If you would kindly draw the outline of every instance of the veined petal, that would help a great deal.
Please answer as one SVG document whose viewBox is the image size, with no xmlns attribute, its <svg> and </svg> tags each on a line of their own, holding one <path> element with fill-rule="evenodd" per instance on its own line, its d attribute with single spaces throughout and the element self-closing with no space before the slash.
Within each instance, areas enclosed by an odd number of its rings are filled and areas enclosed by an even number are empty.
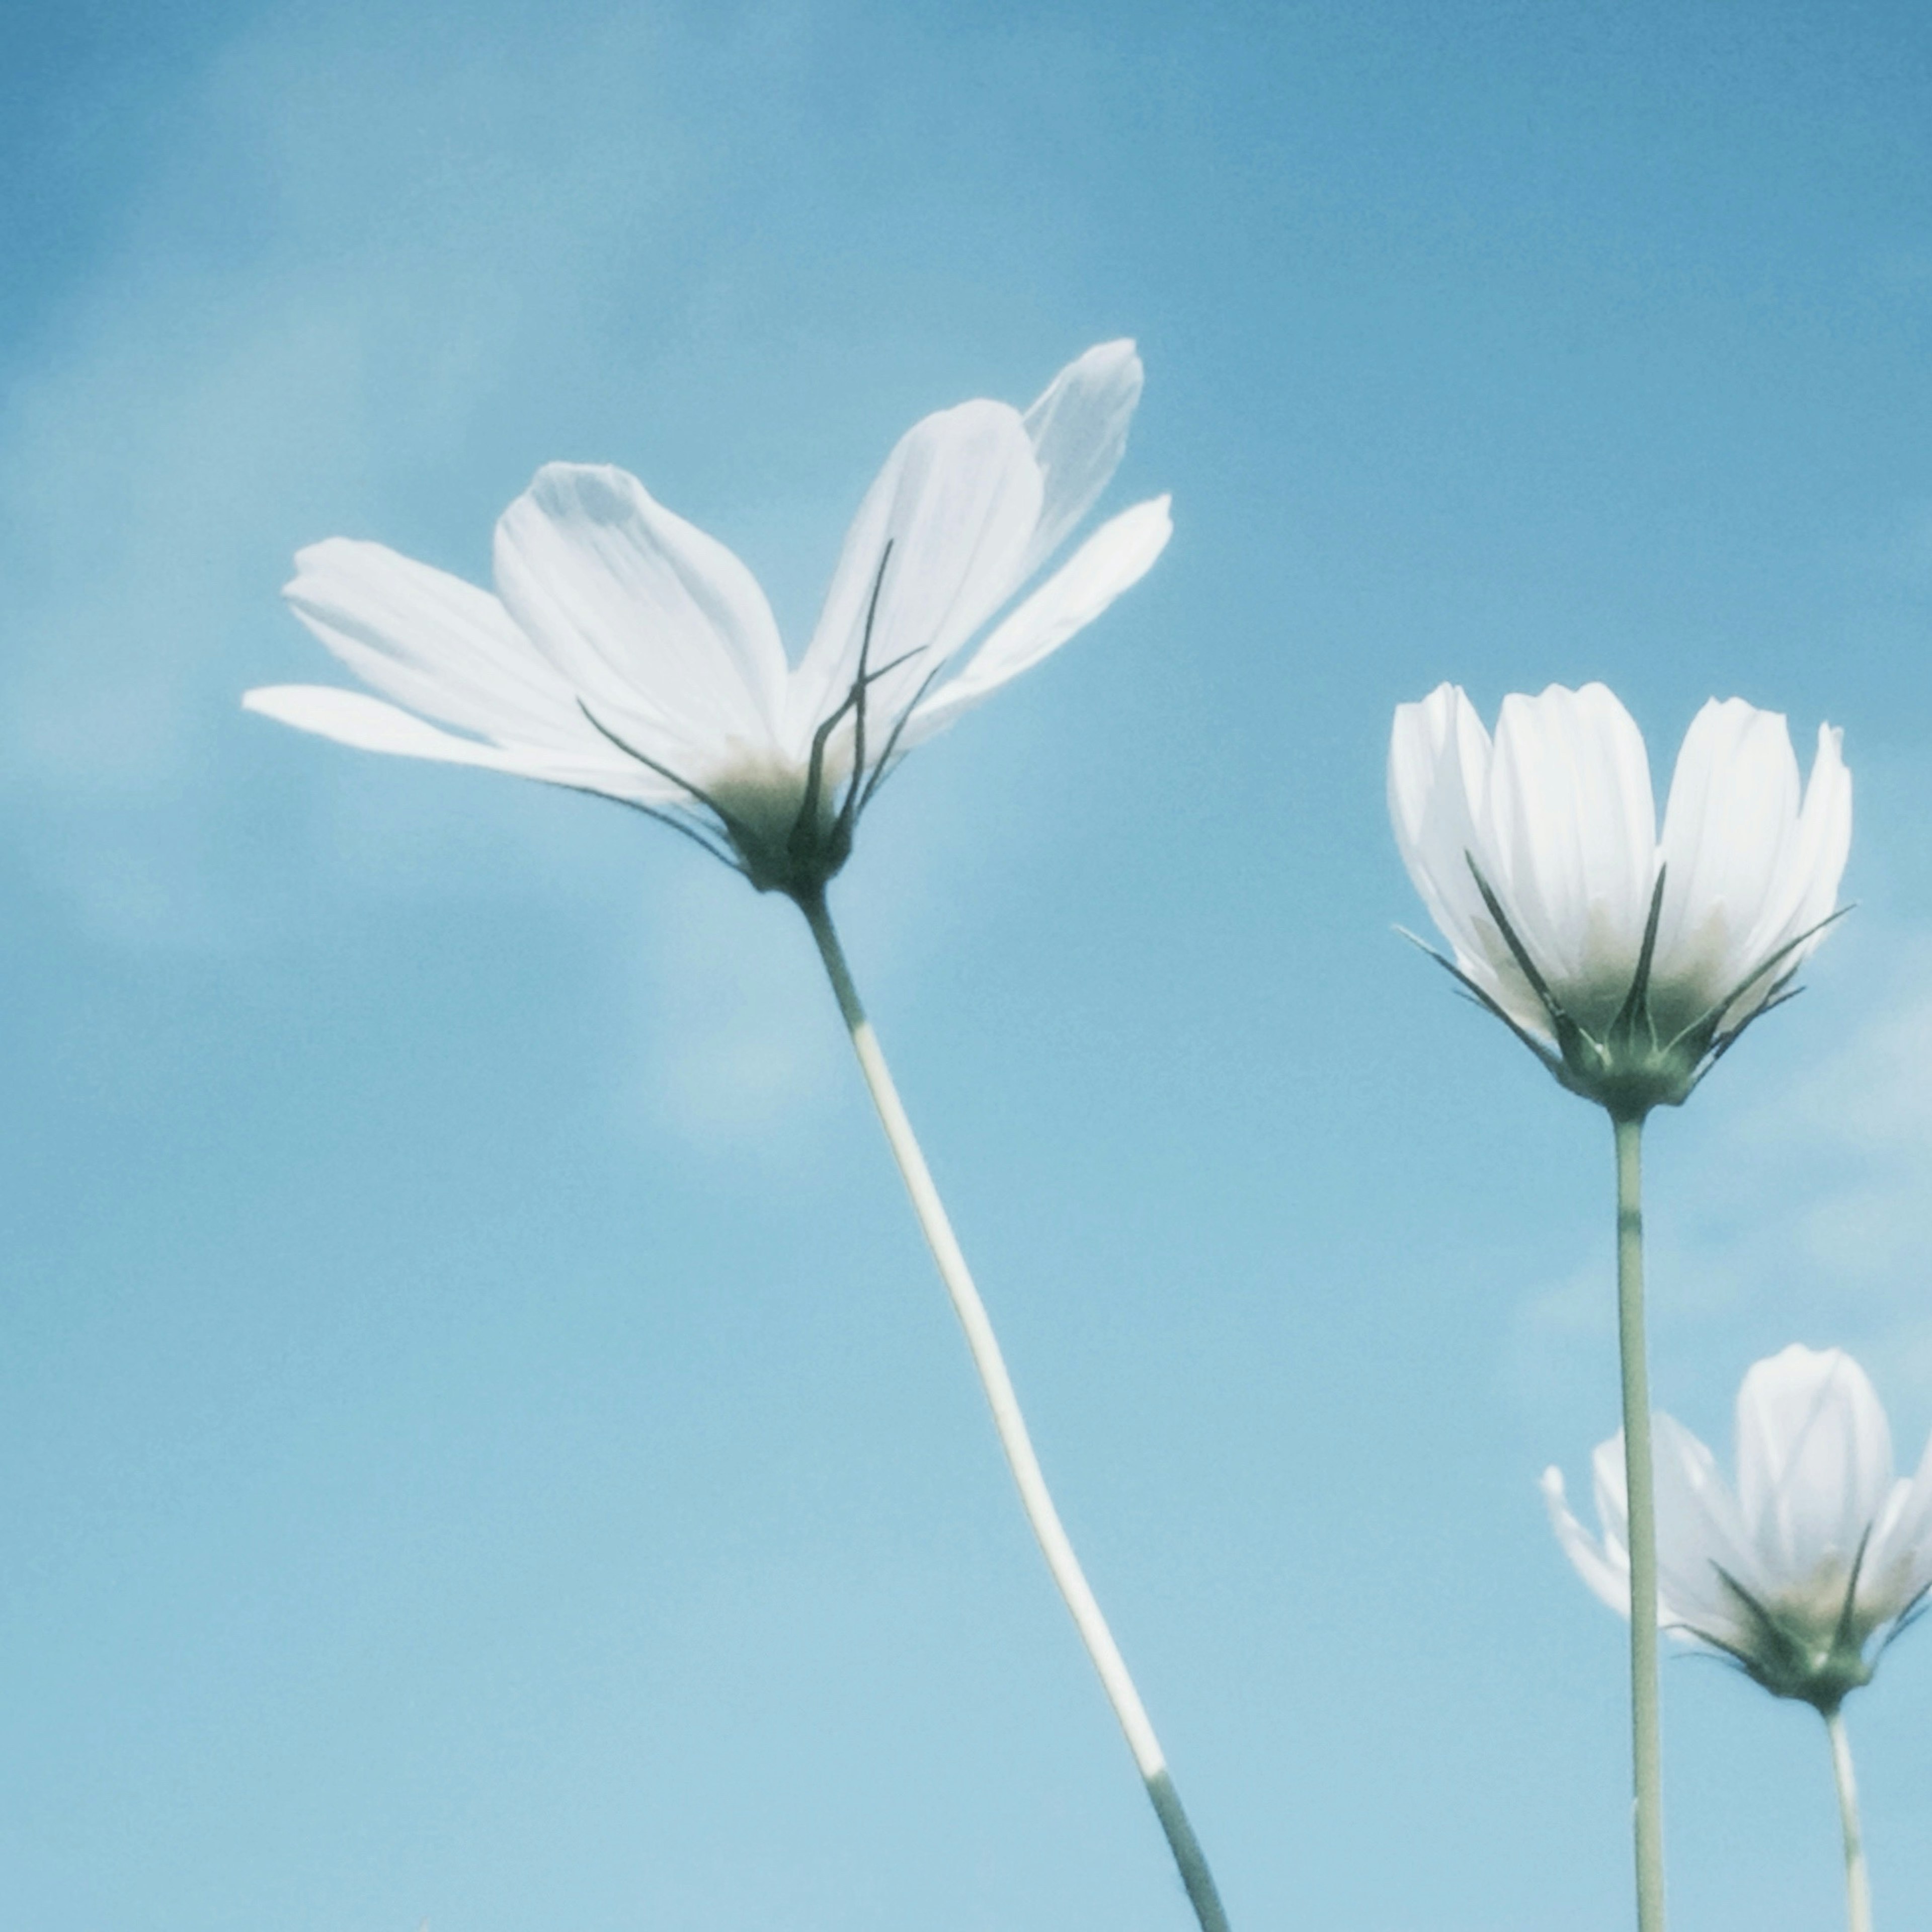
<svg viewBox="0 0 1932 1932">
<path fill-rule="evenodd" d="M 1748 1612 L 1725 1576 L 1756 1597 L 1764 1594 L 1768 1583 L 1744 1528 L 1738 1504 L 1718 1468 L 1714 1455 L 1702 1440 L 1668 1414 L 1658 1412 L 1652 1419 L 1660 1598 L 1668 1622 L 1714 1637 L 1748 1641 L 1752 1634 Z"/>
<path fill-rule="evenodd" d="M 1042 503 L 1041 475 L 1018 413 L 1006 404 L 976 400 L 926 418 L 903 437 L 869 490 L 850 530 L 811 644 L 792 680 L 788 724 L 795 750 L 844 698 L 856 676 L 875 583 L 880 586 L 868 664 L 873 669 L 897 664 L 868 687 L 868 708 L 880 717 L 896 717 L 946 657 L 963 645 L 1019 585 Z"/>
<path fill-rule="evenodd" d="M 1159 557 L 1172 534 L 1168 497 L 1165 496 L 1136 506 L 1103 524 L 1060 569 L 998 626 L 958 674 L 917 705 L 899 742 L 906 750 L 943 728 L 962 712 L 1045 658 L 1102 613 L 1115 598 L 1138 581 Z"/>
<path fill-rule="evenodd" d="M 1840 1350 L 1818 1352 L 1796 1345 L 1750 1368 L 1740 1390 L 1737 1406 L 1737 1450 L 1739 1491 L 1745 1526 L 1764 1571 L 1795 1586 L 1843 1579 L 1888 1501 L 1894 1478 L 1892 1448 L 1885 1412 L 1862 1368 Z"/>
<path fill-rule="evenodd" d="M 1660 844 L 1666 879 L 1652 978 L 1653 1008 L 1666 1036 L 1689 1024 L 1733 992 L 1768 950 L 1762 941 L 1768 910 L 1785 872 L 1798 820 L 1799 778 L 1784 717 L 1733 699 L 1706 704 L 1688 731 L 1676 763 Z"/>
<path fill-rule="evenodd" d="M 1602 1542 L 1592 1538 L 1567 1506 L 1564 1478 L 1554 1465 L 1544 1472 L 1540 1486 L 1551 1525 L 1564 1552 L 1586 1584 L 1607 1606 L 1628 1618 L 1630 1609 L 1628 1554 L 1621 1544 L 1606 1533 Z"/>
<path fill-rule="evenodd" d="M 615 466 L 547 464 L 498 523 L 494 560 L 498 590 L 512 616 L 599 719 L 674 768 L 728 741 L 765 748 L 773 744 L 786 672 L 783 651 L 768 604 L 752 575 L 725 546 L 656 502 L 636 479 Z"/>
<path fill-rule="evenodd" d="M 1576 1017 L 1592 1029 L 1606 1025 L 1621 1006 L 1636 969 L 1655 873 L 1654 806 L 1642 738 L 1622 704 L 1600 683 L 1574 692 L 1552 686 L 1534 698 L 1514 694 L 1504 700 L 1496 736 L 1483 832 L 1502 875 L 1492 882 L 1530 954 Z"/>
<path fill-rule="evenodd" d="M 1817 929 L 1837 908 L 1839 887 L 1849 854 L 1852 824 L 1852 784 L 1842 755 L 1842 731 L 1821 724 L 1812 770 L 1794 836 L 1786 842 L 1784 866 L 1761 925 L 1750 942 L 1755 963 L 1797 940 L 1804 940 L 1766 980 L 1772 982 L 1796 968 L 1824 937 Z"/>
<path fill-rule="evenodd" d="M 474 585 L 373 543 L 336 538 L 298 552 L 296 575 L 282 592 L 296 616 L 340 661 L 375 688 L 425 716 L 503 742 L 576 743 L 587 729 L 567 685 L 534 647 L 496 598 Z"/>
<path fill-rule="evenodd" d="M 1848 858 L 1852 826 L 1852 782 L 1842 754 L 1842 731 L 1821 723 L 1813 767 L 1807 787 L 1792 859 L 1792 872 L 1804 884 L 1797 908 L 1790 920 L 1787 938 L 1816 926 L 1835 909 L 1840 881 Z"/>
<path fill-rule="evenodd" d="M 1132 340 L 1124 339 L 1096 345 L 1064 368 L 1025 413 L 1023 421 L 1042 476 L 1043 494 L 1038 521 L 1022 568 L 1022 578 L 1030 576 L 1058 548 L 1099 498 L 1122 458 L 1132 418 L 1142 393 L 1144 371 Z"/>
<path fill-rule="evenodd" d="M 1485 907 L 1470 863 L 1472 857 L 1495 884 L 1496 865 L 1480 829 L 1492 748 L 1487 734 L 1461 688 L 1444 682 L 1422 701 L 1397 706 L 1391 737 L 1386 783 L 1391 821 L 1404 866 L 1437 928 L 1450 944 L 1460 968 L 1527 1031 L 1547 1038 L 1549 1018 Z"/>
<path fill-rule="evenodd" d="M 1915 1477 L 1897 1485 L 1868 1552 L 1866 1573 L 1877 1610 L 1886 1618 L 1898 1615 L 1932 1587 L 1932 1438 L 1929 1440 Z M 1867 1585 L 1862 1581 L 1861 1601 L 1867 1598 Z"/>
<path fill-rule="evenodd" d="M 359 692 L 332 687 L 283 686 L 251 688 L 242 698 L 244 708 L 300 730 L 357 748 L 499 771 L 640 804 L 686 803 L 683 793 L 614 752 L 602 759 L 588 749 L 581 754 L 495 745 L 456 736 L 395 706 Z"/>
</svg>

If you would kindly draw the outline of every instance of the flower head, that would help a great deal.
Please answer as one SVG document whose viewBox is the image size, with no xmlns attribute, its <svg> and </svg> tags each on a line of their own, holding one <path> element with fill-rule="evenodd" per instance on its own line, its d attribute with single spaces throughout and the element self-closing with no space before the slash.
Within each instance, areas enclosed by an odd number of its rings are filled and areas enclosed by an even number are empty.
<svg viewBox="0 0 1932 1932">
<path fill-rule="evenodd" d="M 1869 1682 L 1880 1651 L 1919 1612 L 1932 1588 L 1932 1442 L 1913 1480 L 1896 1478 L 1887 1418 L 1865 1374 L 1848 1354 L 1793 1346 L 1752 1366 L 1741 1386 L 1736 1409 L 1737 1491 L 1732 1493 L 1706 1444 L 1666 1414 L 1655 1416 L 1660 1624 L 1687 1640 L 1722 1652 L 1774 1695 L 1810 1702 L 1828 1715 L 1850 1690 Z M 1630 1591 L 1623 1448 L 1621 1434 L 1598 1448 L 1592 1466 L 1600 1537 L 1592 1538 L 1568 1509 L 1562 1474 L 1552 1466 L 1541 1481 L 1556 1536 L 1584 1582 L 1609 1606 L 1628 1616 Z"/>
<path fill-rule="evenodd" d="M 336 740 L 374 750 L 483 766 L 607 796 L 671 821 L 764 889 L 809 897 L 846 862 L 856 820 L 904 753 L 1066 641 L 1147 572 L 1170 535 L 1166 497 L 1143 502 L 1105 524 L 1030 597 L 1006 608 L 1090 509 L 1119 462 L 1143 378 L 1130 342 L 1100 344 L 1065 368 L 1028 411 L 978 400 L 926 417 L 902 437 L 859 508 L 812 638 L 796 665 L 788 662 L 766 599 L 752 574 L 727 548 L 658 504 L 631 475 L 610 466 L 548 464 L 496 526 L 492 593 L 374 544 L 335 538 L 302 551 L 285 594 L 299 619 L 381 698 L 334 687 L 277 686 L 248 692 L 248 708 Z"/>
<path fill-rule="evenodd" d="M 1411 878 L 1454 953 L 1449 968 L 1478 1000 L 1510 1026 L 1564 1084 L 1628 1118 L 1683 1100 L 1748 1022 L 1779 1000 L 1832 917 L 1851 833 L 1851 785 L 1837 730 L 1821 726 L 1810 784 L 1802 790 L 1784 718 L 1736 699 L 1707 703 L 1693 722 L 1678 758 L 1660 840 L 1644 742 L 1626 710 L 1600 684 L 1505 698 L 1493 742 L 1460 688 L 1448 685 L 1396 710 L 1388 771 L 1390 818 Z"/>
</svg>

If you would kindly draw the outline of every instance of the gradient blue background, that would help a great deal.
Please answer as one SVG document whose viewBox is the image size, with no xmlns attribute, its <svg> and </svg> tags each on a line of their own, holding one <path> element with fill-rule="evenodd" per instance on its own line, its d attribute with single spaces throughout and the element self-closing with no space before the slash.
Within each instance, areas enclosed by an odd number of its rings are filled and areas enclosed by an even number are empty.
<svg viewBox="0 0 1932 1932">
<path fill-rule="evenodd" d="M 1244 1931 L 1606 1932 L 1629 1922 L 1621 1630 L 1557 1556 L 1533 1486 L 1614 1426 L 1607 1132 L 1390 932 L 1419 919 L 1384 825 L 1382 763 L 1390 706 L 1453 677 L 1476 697 L 1603 677 L 1650 734 L 1660 783 L 1694 707 L 1716 693 L 1844 725 L 1859 801 L 1850 920 L 1782 1013 L 1652 1136 L 1655 1377 L 1660 1401 L 1717 1442 L 1749 1360 L 1796 1339 L 1861 1354 L 1913 1462 L 1932 1420 L 1932 29 L 1916 5 L 994 7 L 311 4 L 11 9 L 0 145 L 0 1919 L 26 1932 L 1166 1932 L 1189 1921 L 1127 1758 L 1016 1510 L 975 1388 L 794 915 L 629 814 L 494 778 L 358 757 L 241 714 L 244 686 L 331 674 L 275 596 L 297 545 L 344 532 L 482 576 L 492 518 L 547 458 L 617 460 L 752 564 L 796 640 L 873 468 L 915 416 L 976 393 L 1024 400 L 1090 342 L 1137 335 L 1149 386 L 1114 506 L 1171 489 L 1178 534 L 1155 574 L 1090 634 L 915 759 L 882 800 L 836 896 L 852 954 L 1005 1340 L 1049 1470 Z M 1681 1928 L 1796 1932 L 1841 1922 L 1834 1815 L 1818 1724 L 1706 1661 L 1666 1670 L 1671 1884 Z M 1932 1634 L 1917 1633 L 1854 1703 L 1881 1926 L 1904 1932 L 1932 1894 Z"/>
</svg>

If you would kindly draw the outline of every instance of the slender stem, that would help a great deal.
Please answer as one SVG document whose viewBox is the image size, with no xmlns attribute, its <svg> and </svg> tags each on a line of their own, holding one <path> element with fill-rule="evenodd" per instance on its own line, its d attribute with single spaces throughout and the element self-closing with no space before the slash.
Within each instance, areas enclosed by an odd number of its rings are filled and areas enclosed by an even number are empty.
<svg viewBox="0 0 1932 1932">
<path fill-rule="evenodd" d="M 1618 1318 L 1629 1540 L 1634 1849 L 1640 1932 L 1663 1932 L 1665 1926 L 1658 1646 L 1658 1582 L 1654 1468 L 1644 1319 L 1641 1195 L 1641 1120 L 1618 1117 L 1614 1119 L 1617 1181 Z"/>
<path fill-rule="evenodd" d="M 1126 1666 L 1061 1523 L 1030 1442 L 995 1335 L 866 1012 L 822 894 L 798 900 L 818 944 L 881 1124 L 966 1340 L 1028 1519 L 1125 1736 L 1203 1932 L 1228 1932 L 1228 1923 L 1206 1860 L 1167 1770 L 1165 1756 Z"/>
<path fill-rule="evenodd" d="M 1833 1710 L 1825 1714 L 1840 1816 L 1845 1857 L 1849 1932 L 1871 1932 L 1872 1921 L 1869 1880 L 1863 1845 L 1855 1774 L 1848 1738 L 1840 1710 Z"/>
</svg>

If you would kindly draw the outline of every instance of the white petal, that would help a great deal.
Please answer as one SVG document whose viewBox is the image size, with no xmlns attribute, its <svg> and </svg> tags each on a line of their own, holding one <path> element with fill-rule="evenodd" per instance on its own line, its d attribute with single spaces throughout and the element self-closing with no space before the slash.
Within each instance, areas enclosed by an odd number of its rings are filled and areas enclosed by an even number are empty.
<svg viewBox="0 0 1932 1932">
<path fill-rule="evenodd" d="M 1876 1612 L 1884 1619 L 1898 1614 L 1932 1586 L 1932 1438 L 1929 1440 L 1914 1478 L 1898 1484 L 1873 1539 L 1861 1585 L 1861 1605 L 1870 1600 Z"/>
<path fill-rule="evenodd" d="M 1780 938 L 1788 939 L 1814 928 L 1835 909 L 1840 881 L 1848 857 L 1852 827 L 1852 784 L 1842 754 L 1842 731 L 1821 724 L 1814 764 L 1804 800 L 1792 869 L 1802 885 L 1797 905 Z"/>
<path fill-rule="evenodd" d="M 1786 842 L 1785 863 L 1760 926 L 1750 942 L 1753 965 L 1783 956 L 1753 992 L 1760 998 L 1802 963 L 1822 940 L 1822 926 L 1837 907 L 1838 890 L 1849 854 L 1852 822 L 1852 782 L 1842 758 L 1842 732 L 1821 724 L 1814 762 L 1794 837 Z"/>
<path fill-rule="evenodd" d="M 1139 580 L 1161 554 L 1172 534 L 1168 497 L 1164 496 L 1136 506 L 1108 521 L 1087 540 L 1072 559 L 998 626 L 958 674 L 918 705 L 900 740 L 905 750 L 946 726 L 963 712 L 1037 663 L 1102 614 L 1114 600 Z"/>
<path fill-rule="evenodd" d="M 1028 547 L 1021 575 L 1028 577 L 1052 554 L 1096 501 L 1120 463 L 1142 387 L 1143 370 L 1132 340 L 1121 340 L 1096 345 L 1062 370 L 1022 418 L 1041 473 L 1044 494 L 1037 526 Z"/>
<path fill-rule="evenodd" d="M 1450 944 L 1460 968 L 1526 1030 L 1547 1038 L 1549 1020 L 1484 904 L 1470 862 L 1472 857 L 1492 881 L 1497 869 L 1481 826 L 1492 754 L 1490 739 L 1462 689 L 1444 682 L 1422 701 L 1397 706 L 1391 735 L 1386 783 L 1391 821 L 1405 867 L 1438 929 Z"/>
<path fill-rule="evenodd" d="M 1737 1405 L 1738 1484 L 1745 1523 L 1766 1576 L 1791 1589 L 1846 1574 L 1862 1542 L 1888 1502 L 1894 1479 L 1892 1448 L 1885 1412 L 1862 1370 L 1841 1351 L 1815 1352 L 1795 1346 L 1752 1366 L 1741 1388 Z"/>
<path fill-rule="evenodd" d="M 1576 692 L 1552 686 L 1538 696 L 1506 698 L 1496 731 L 1484 832 L 1502 876 L 1491 880 L 1529 954 L 1573 1012 L 1588 1027 L 1606 1026 L 1621 1006 L 1632 979 L 1648 914 L 1655 863 L 1654 807 L 1642 739 L 1628 713 L 1607 688 L 1594 683 Z"/>
<path fill-rule="evenodd" d="M 637 803 L 683 802 L 682 794 L 614 752 L 608 758 L 497 746 L 458 737 L 391 704 L 362 693 L 331 687 L 284 686 L 253 688 L 242 696 L 244 708 L 286 724 L 356 748 L 496 770 Z"/>
<path fill-rule="evenodd" d="M 880 716 L 897 716 L 948 654 L 960 647 L 1019 586 L 1042 499 L 1040 473 L 1018 413 L 1006 405 L 980 400 L 926 417 L 901 440 L 866 496 L 849 532 L 811 644 L 791 683 L 788 722 L 794 748 L 845 697 L 856 676 L 875 583 L 880 589 L 868 662 L 872 669 L 898 664 L 869 687 L 868 703 Z"/>
<path fill-rule="evenodd" d="M 1666 1032 L 1679 1031 L 1736 992 L 1760 956 L 1755 949 L 1797 830 L 1800 781 L 1784 717 L 1733 699 L 1706 703 L 1692 723 L 1676 761 L 1661 843 L 1666 880 L 1652 977 L 1653 1009 Z"/>
<path fill-rule="evenodd" d="M 773 743 L 785 672 L 782 647 L 765 596 L 749 572 L 726 547 L 656 503 L 635 478 L 614 466 L 548 464 L 498 523 L 494 560 L 498 589 L 512 615 L 600 721 L 676 768 L 732 743 L 763 748 Z"/>
<path fill-rule="evenodd" d="M 296 574 L 282 592 L 298 617 L 340 661 L 377 690 L 423 715 L 506 743 L 578 743 L 588 730 L 568 686 L 530 642 L 496 598 L 473 585 L 373 543 L 335 538 L 305 548 L 296 557 Z"/>
<path fill-rule="evenodd" d="M 1628 1556 L 1621 1544 L 1606 1535 L 1601 1543 L 1591 1538 L 1568 1508 L 1562 1472 L 1552 1466 L 1544 1472 L 1540 1486 L 1552 1528 L 1564 1553 L 1587 1586 L 1609 1607 L 1628 1618 L 1630 1600 Z"/>
<path fill-rule="evenodd" d="M 1756 1637 L 1756 1627 L 1726 1578 L 1760 1600 L 1772 1586 L 1756 1558 L 1737 1501 L 1718 1471 L 1711 1450 L 1690 1430 L 1665 1412 L 1653 1417 L 1653 1445 L 1660 1611 L 1665 1622 L 1744 1646 Z"/>
</svg>

